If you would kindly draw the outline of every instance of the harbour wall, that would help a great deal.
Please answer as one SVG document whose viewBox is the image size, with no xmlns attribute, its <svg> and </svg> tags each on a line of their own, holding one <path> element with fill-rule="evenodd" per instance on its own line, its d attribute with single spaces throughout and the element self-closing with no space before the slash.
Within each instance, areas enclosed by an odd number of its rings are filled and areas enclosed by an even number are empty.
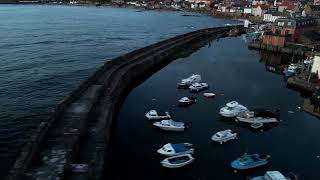
<svg viewBox="0 0 320 180">
<path fill-rule="evenodd" d="M 174 37 L 128 53 L 108 61 L 87 79 L 82 82 L 78 87 L 57 104 L 49 119 L 43 121 L 31 136 L 30 140 L 26 143 L 7 177 L 8 180 L 27 179 L 25 178 L 36 179 L 101 179 L 113 123 L 123 100 L 132 89 L 137 85 L 157 71 L 177 58 L 176 53 L 185 54 L 192 53 L 192 46 L 198 47 L 207 42 L 209 38 L 222 37 L 233 27 L 223 27 L 203 29 Z M 89 165 L 88 173 L 76 174 L 72 173 L 70 169 L 70 164 L 74 164 L 82 162 Z M 83 150 L 89 147 L 91 151 Z M 242 25 L 237 27 L 241 29 Z"/>
<path fill-rule="evenodd" d="M 254 42 L 250 42 L 248 45 L 249 48 L 264 50 L 270 51 L 273 52 L 289 54 L 293 55 L 304 56 L 309 56 L 307 57 L 313 56 L 313 52 L 312 52 L 311 48 L 303 47 L 304 46 L 298 47 L 288 47 L 290 46 L 284 47 L 280 47 L 268 45 L 263 44 L 262 41 L 252 41 Z"/>
</svg>

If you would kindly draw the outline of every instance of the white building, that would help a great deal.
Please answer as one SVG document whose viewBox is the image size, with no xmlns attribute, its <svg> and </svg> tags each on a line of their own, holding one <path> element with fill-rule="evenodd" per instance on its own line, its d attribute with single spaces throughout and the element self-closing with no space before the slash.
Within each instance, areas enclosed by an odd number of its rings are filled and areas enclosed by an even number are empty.
<svg viewBox="0 0 320 180">
<path fill-rule="evenodd" d="M 316 74 L 318 78 L 319 76 L 320 78 L 320 56 L 319 55 L 315 55 L 314 60 L 313 58 L 313 63 L 312 67 L 311 72 Z"/>
<path fill-rule="evenodd" d="M 252 8 L 245 7 L 243 11 L 244 14 L 252 14 Z"/>
<path fill-rule="evenodd" d="M 266 12 L 265 14 L 264 12 L 264 16 L 263 21 L 268 22 L 274 22 L 276 19 L 281 18 L 286 18 L 284 16 L 278 15 L 274 13 L 270 13 Z"/>
<path fill-rule="evenodd" d="M 255 5 L 257 6 L 253 6 L 252 9 L 252 14 L 255 16 L 261 16 L 261 18 L 264 14 L 269 8 L 269 6 L 265 5 Z"/>
</svg>

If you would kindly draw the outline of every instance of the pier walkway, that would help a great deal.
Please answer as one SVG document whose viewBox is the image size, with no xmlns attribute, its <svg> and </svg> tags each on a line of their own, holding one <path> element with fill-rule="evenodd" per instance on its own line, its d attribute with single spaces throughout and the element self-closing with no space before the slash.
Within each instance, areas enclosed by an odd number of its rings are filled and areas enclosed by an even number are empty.
<svg viewBox="0 0 320 180">
<path fill-rule="evenodd" d="M 100 179 L 103 173 L 104 163 L 107 152 L 112 124 L 116 118 L 119 107 L 126 96 L 134 87 L 160 69 L 174 60 L 177 53 L 185 53 L 201 42 L 208 42 L 209 39 L 226 36 L 228 31 L 235 26 L 230 27 L 222 27 L 203 29 L 174 37 L 134 51 L 108 61 L 91 76 L 83 82 L 57 105 L 50 118 L 42 122 L 33 134 L 31 138 L 23 148 L 7 178 L 8 180 L 29 179 L 45 180 L 72 179 Z M 88 165 L 88 171 L 84 173 L 76 173 L 70 169 L 70 164 L 84 164 Z M 241 29 L 242 25 L 237 27 Z"/>
</svg>

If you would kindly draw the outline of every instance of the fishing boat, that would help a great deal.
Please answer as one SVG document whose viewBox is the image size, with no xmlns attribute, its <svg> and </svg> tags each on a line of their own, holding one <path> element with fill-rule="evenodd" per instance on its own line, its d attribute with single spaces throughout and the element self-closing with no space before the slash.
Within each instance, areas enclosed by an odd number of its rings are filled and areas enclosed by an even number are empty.
<svg viewBox="0 0 320 180">
<path fill-rule="evenodd" d="M 163 167 L 170 168 L 178 168 L 183 167 L 192 163 L 195 159 L 191 154 L 185 154 L 181 155 L 170 157 L 167 158 L 162 161 L 161 160 L 161 164 Z"/>
<path fill-rule="evenodd" d="M 294 180 L 298 178 L 294 177 L 294 178 L 285 177 L 281 172 L 277 171 L 267 171 L 263 176 L 259 176 L 251 178 L 248 179 L 251 180 Z"/>
<path fill-rule="evenodd" d="M 193 144 L 189 143 L 176 143 L 178 144 L 167 143 L 161 148 L 157 150 L 158 153 L 165 156 L 175 156 L 185 154 L 193 154 L 194 152 Z"/>
<path fill-rule="evenodd" d="M 147 119 L 152 120 L 158 120 L 167 119 L 171 119 L 171 117 L 169 113 L 170 112 L 165 112 L 165 113 L 161 115 L 159 114 L 158 113 L 156 110 L 151 110 L 147 112 L 145 116 L 146 116 Z"/>
<path fill-rule="evenodd" d="M 183 78 L 179 84 L 178 82 L 178 88 L 188 88 L 191 84 L 196 83 L 200 83 L 201 81 L 201 76 L 198 74 L 193 74 L 189 77 L 184 79 Z"/>
<path fill-rule="evenodd" d="M 295 64 L 294 64 L 293 63 L 289 65 L 285 68 L 284 73 L 286 77 L 288 77 L 293 76 L 300 73 L 302 68 L 301 65 Z"/>
<path fill-rule="evenodd" d="M 220 115 L 226 117 L 235 117 L 240 114 L 248 110 L 245 106 L 242 105 L 235 101 L 230 101 L 232 102 L 228 102 L 225 107 L 221 108 L 219 112 Z"/>
<path fill-rule="evenodd" d="M 254 154 L 248 155 L 245 153 L 244 155 L 231 162 L 231 167 L 235 169 L 242 170 L 250 169 L 261 166 L 268 164 L 268 159 L 271 157 L 268 155 L 264 155 Z"/>
<path fill-rule="evenodd" d="M 178 104 L 181 106 L 184 106 L 193 104 L 197 101 L 195 97 L 183 97 L 178 100 Z"/>
<path fill-rule="evenodd" d="M 196 83 L 192 84 L 190 87 L 189 85 L 190 92 L 198 92 L 208 89 L 209 87 L 207 83 Z"/>
<path fill-rule="evenodd" d="M 215 96 L 215 94 L 213 93 L 206 92 L 208 93 L 203 93 L 203 96 L 207 98 L 214 98 Z"/>
<path fill-rule="evenodd" d="M 171 120 L 161 120 L 163 121 L 153 123 L 153 125 L 161 129 L 169 131 L 184 131 L 185 127 L 183 122 L 176 122 L 170 119 Z"/>
<path fill-rule="evenodd" d="M 230 140 L 237 139 L 237 133 L 234 133 L 229 129 L 221 131 L 220 131 L 214 134 L 211 139 L 213 140 L 211 141 L 218 142 L 221 144 L 222 144 Z"/>
<path fill-rule="evenodd" d="M 236 118 L 237 121 L 248 123 L 270 123 L 279 122 L 278 119 L 280 115 L 279 111 L 277 110 L 276 114 L 271 111 L 262 109 L 255 109 L 257 110 L 250 111 L 246 111 L 243 113 L 239 114 Z"/>
</svg>

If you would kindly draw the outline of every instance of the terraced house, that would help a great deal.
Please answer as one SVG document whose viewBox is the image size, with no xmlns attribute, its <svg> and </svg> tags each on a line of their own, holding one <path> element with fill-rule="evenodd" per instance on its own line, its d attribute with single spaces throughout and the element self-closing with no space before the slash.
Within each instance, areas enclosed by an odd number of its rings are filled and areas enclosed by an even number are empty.
<svg viewBox="0 0 320 180">
<path fill-rule="evenodd" d="M 272 26 L 272 31 L 268 33 L 264 34 L 262 43 L 266 45 L 278 46 L 279 47 L 284 47 L 285 43 L 288 42 L 296 42 L 298 41 L 301 34 L 307 32 L 314 31 L 316 27 L 316 19 L 312 17 L 300 17 L 296 18 L 282 18 L 276 19 Z"/>
</svg>

